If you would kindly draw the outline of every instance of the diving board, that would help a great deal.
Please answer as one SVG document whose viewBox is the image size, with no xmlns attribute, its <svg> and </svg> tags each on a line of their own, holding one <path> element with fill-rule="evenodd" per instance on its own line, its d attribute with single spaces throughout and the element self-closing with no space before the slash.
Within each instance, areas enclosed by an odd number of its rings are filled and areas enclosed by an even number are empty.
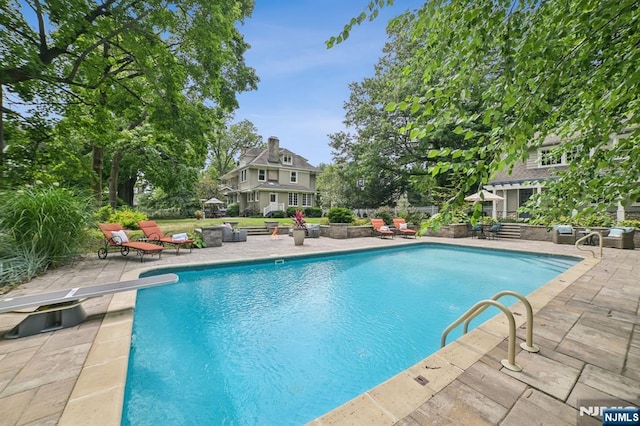
<svg viewBox="0 0 640 426">
<path fill-rule="evenodd" d="M 80 303 L 86 299 L 125 291 L 176 283 L 179 277 L 175 274 L 164 274 L 131 280 L 83 287 L 70 288 L 39 294 L 11 297 L 0 299 L 0 313 L 14 312 L 29 308 L 38 308 L 31 312 L 27 312 L 28 316 L 8 333 L 4 338 L 17 338 L 74 326 L 80 323 L 86 319 L 86 314 Z"/>
</svg>

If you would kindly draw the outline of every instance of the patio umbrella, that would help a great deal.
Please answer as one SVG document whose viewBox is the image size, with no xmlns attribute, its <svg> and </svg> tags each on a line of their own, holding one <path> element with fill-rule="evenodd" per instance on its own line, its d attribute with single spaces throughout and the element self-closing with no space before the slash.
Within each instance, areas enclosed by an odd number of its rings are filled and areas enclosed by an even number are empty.
<svg viewBox="0 0 640 426">
<path fill-rule="evenodd" d="M 480 191 L 464 198 L 467 201 L 475 202 L 496 201 L 501 201 L 505 199 L 500 196 L 485 190 Z"/>
<path fill-rule="evenodd" d="M 224 202 L 214 197 L 206 201 L 205 200 L 205 204 L 225 204 Z"/>
</svg>

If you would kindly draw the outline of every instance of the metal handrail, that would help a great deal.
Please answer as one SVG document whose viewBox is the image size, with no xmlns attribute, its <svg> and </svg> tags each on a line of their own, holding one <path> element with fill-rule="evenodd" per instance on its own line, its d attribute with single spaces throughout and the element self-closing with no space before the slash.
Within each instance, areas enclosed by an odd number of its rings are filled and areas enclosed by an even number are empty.
<svg viewBox="0 0 640 426">
<path fill-rule="evenodd" d="M 514 291 L 504 290 L 494 295 L 491 299 L 496 301 L 504 296 L 512 296 L 517 298 L 524 304 L 526 311 L 526 329 L 527 327 L 526 336 L 526 341 L 520 344 L 520 347 L 525 350 L 532 353 L 539 352 L 539 347 L 533 344 L 533 313 L 531 305 L 524 296 Z M 482 313 L 489 306 L 485 305 L 482 307 L 478 308 L 477 312 L 467 318 L 464 324 L 463 334 L 467 333 L 470 321 Z"/>
<path fill-rule="evenodd" d="M 604 257 L 603 256 L 603 238 L 599 231 L 593 231 L 582 237 L 578 239 L 575 243 L 575 247 L 579 250 L 586 251 L 591 251 L 593 258 L 597 258 L 595 250 L 584 248 L 584 249 L 579 246 L 580 243 L 586 240 L 595 236 L 598 236 L 599 246 L 600 258 Z M 584 244 L 582 247 L 586 247 Z"/>
<path fill-rule="evenodd" d="M 494 300 L 483 300 L 478 302 L 467 311 L 448 327 L 444 331 L 441 338 L 441 347 L 444 347 L 446 342 L 446 338 L 449 332 L 469 317 L 476 316 L 478 311 L 482 308 L 484 310 L 487 304 L 499 308 L 507 317 L 509 324 L 508 355 L 508 358 L 501 361 L 502 365 L 506 368 L 513 371 L 520 371 L 523 369 L 515 363 L 515 321 L 512 313 L 502 304 Z"/>
</svg>

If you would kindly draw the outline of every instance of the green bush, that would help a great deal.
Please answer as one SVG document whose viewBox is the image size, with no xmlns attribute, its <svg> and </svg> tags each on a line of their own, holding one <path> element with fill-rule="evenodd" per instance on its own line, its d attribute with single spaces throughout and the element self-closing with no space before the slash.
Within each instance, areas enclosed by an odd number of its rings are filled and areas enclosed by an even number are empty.
<svg viewBox="0 0 640 426">
<path fill-rule="evenodd" d="M 78 255 L 86 237 L 87 228 L 92 226 L 92 200 L 88 197 L 76 194 L 65 188 L 54 187 L 38 187 L 7 191 L 0 194 L 0 234 L 4 235 L 3 243 L 0 247 L 0 259 L 14 258 L 11 264 L 18 268 L 20 263 L 15 257 L 23 257 L 23 265 L 39 265 L 34 268 L 39 272 L 49 266 L 64 263 Z"/>
<path fill-rule="evenodd" d="M 626 227 L 633 227 L 637 229 L 640 229 L 640 220 L 622 220 L 624 221 L 620 221 L 616 224 L 619 226 Z"/>
<path fill-rule="evenodd" d="M 94 217 L 97 222 L 100 223 L 104 223 L 109 222 L 110 218 L 114 213 L 115 212 L 111 205 L 106 205 L 102 207 L 101 207 L 94 213 Z"/>
<path fill-rule="evenodd" d="M 231 203 L 227 208 L 226 215 L 229 217 L 239 217 L 240 215 L 240 211 L 239 204 L 235 203 Z"/>
<path fill-rule="evenodd" d="M 352 223 L 355 217 L 353 213 L 350 209 L 346 208 L 338 207 L 334 207 L 327 212 L 327 217 L 330 223 Z"/>
<path fill-rule="evenodd" d="M 286 217 L 291 217 L 295 215 L 297 210 L 299 210 L 299 207 L 293 206 L 291 206 L 287 208 L 286 213 Z"/>
<path fill-rule="evenodd" d="M 319 207 L 308 207 L 304 209 L 304 213 L 306 217 L 314 218 L 318 218 L 322 217 L 322 209 Z"/>
<path fill-rule="evenodd" d="M 283 211 L 281 210 L 271 211 L 271 218 L 284 218 L 286 217 L 286 213 Z"/>
<path fill-rule="evenodd" d="M 123 228 L 130 229 L 139 229 L 137 222 L 147 220 L 148 218 L 146 214 L 141 212 L 134 211 L 127 207 L 118 210 L 113 213 L 110 217 L 108 222 L 121 224 Z"/>
<path fill-rule="evenodd" d="M 393 223 L 394 214 L 390 208 L 388 207 L 381 207 L 374 211 L 371 215 L 372 218 L 378 218 L 383 219 L 384 223 L 387 225 L 392 225 Z"/>
</svg>

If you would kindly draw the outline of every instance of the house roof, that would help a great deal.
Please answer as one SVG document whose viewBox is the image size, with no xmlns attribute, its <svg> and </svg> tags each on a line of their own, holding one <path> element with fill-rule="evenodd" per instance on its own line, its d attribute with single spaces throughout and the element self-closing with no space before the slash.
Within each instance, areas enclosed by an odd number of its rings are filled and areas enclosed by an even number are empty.
<svg viewBox="0 0 640 426">
<path fill-rule="evenodd" d="M 240 170 L 247 168 L 271 168 L 299 170 L 303 170 L 313 172 L 319 172 L 318 168 L 310 164 L 307 159 L 285 148 L 280 148 L 278 151 L 280 159 L 284 153 L 292 156 L 292 164 L 283 164 L 282 162 L 274 163 L 268 161 L 268 148 L 263 149 L 255 148 L 250 148 L 245 151 L 241 157 L 241 161 L 244 160 L 245 162 L 242 166 L 238 166 L 221 177 L 224 179 L 228 179 L 239 173 Z"/>
<path fill-rule="evenodd" d="M 568 166 L 558 166 L 539 168 L 527 168 L 525 162 L 515 164 L 512 171 L 509 175 L 507 169 L 497 173 L 487 184 L 491 185 L 518 182 L 546 180 L 556 177 L 556 171 L 566 169 Z"/>
</svg>

